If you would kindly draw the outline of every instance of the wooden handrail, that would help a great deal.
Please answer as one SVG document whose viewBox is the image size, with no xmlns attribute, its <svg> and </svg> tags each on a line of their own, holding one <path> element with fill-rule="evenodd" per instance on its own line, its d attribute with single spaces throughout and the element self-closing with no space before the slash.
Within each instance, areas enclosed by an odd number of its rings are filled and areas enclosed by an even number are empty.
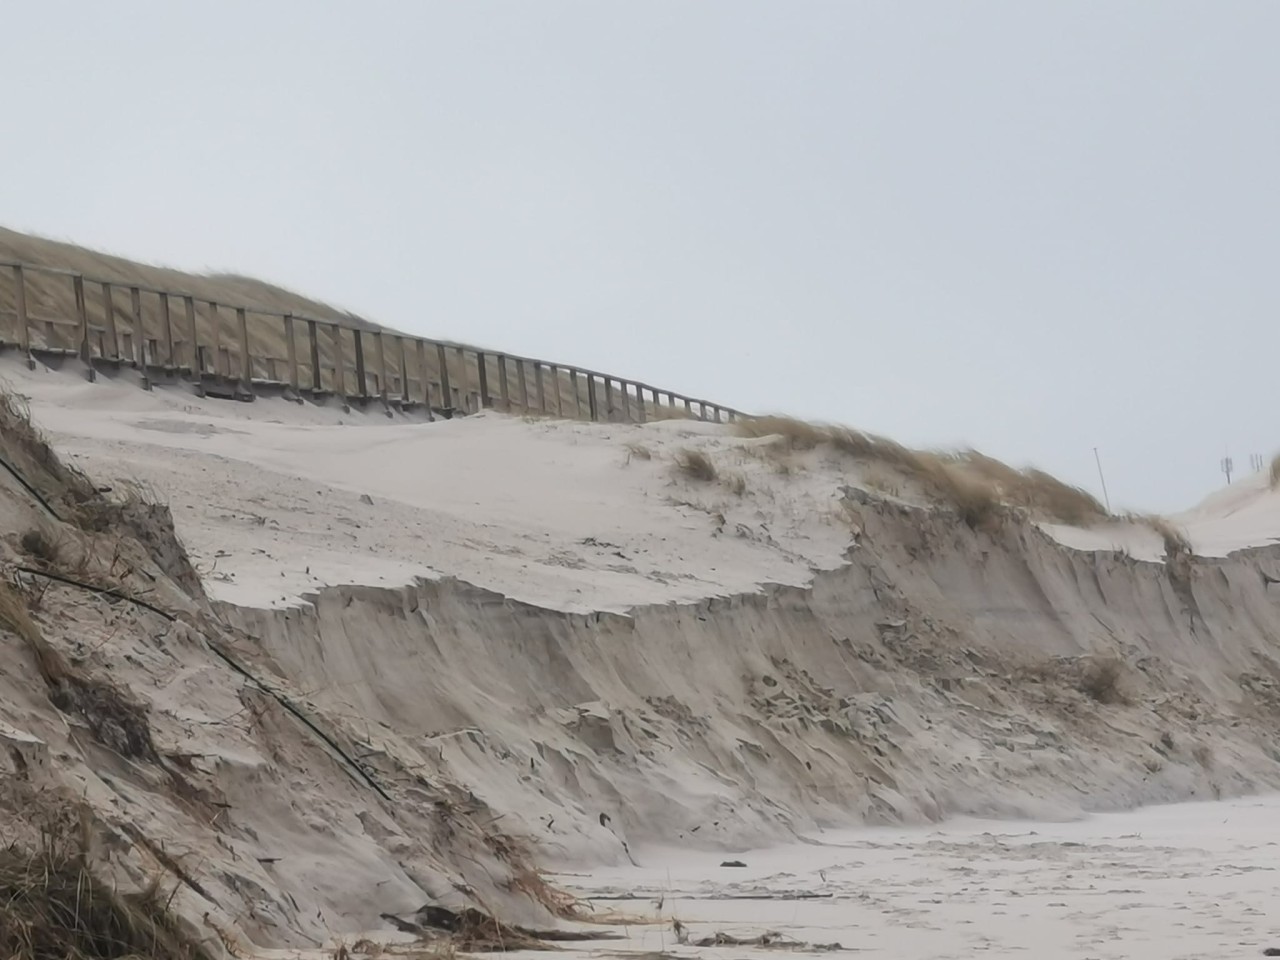
<svg viewBox="0 0 1280 960">
<path fill-rule="evenodd" d="M 441 408 L 453 408 L 455 386 L 465 406 L 473 395 L 468 359 L 477 363 L 479 405 L 512 407 L 513 400 L 528 411 L 535 393 L 538 411 L 564 415 L 563 389 L 566 378 L 578 418 L 609 420 L 615 412 L 630 421 L 637 405 L 642 421 L 648 418 L 646 403 L 692 413 L 695 404 L 702 418 L 736 418 L 750 416 L 733 408 L 605 372 L 444 340 L 400 334 L 348 313 L 340 317 L 320 317 L 248 304 L 233 305 L 189 292 L 161 288 L 117 278 L 92 277 L 79 271 L 0 259 L 0 285 L 7 276 L 14 287 L 15 310 L 1 312 L 16 318 L 18 345 L 28 356 L 41 350 L 31 344 L 31 329 L 37 324 L 80 329 L 78 350 L 92 372 L 94 360 L 140 364 L 168 370 L 189 371 L 196 380 L 204 376 L 200 349 L 212 348 L 214 377 L 252 384 L 254 360 L 286 362 L 288 369 L 283 383 L 300 391 L 300 368 L 308 371 L 311 390 L 354 398 L 392 400 L 391 380 L 399 379 L 397 403 L 430 403 L 430 383 L 439 383 Z M 31 315 L 30 280 L 38 275 L 68 278 L 73 285 L 76 317 L 49 319 Z M 281 322 L 287 353 L 285 359 L 250 355 L 249 315 Z M 112 298 L 115 288 L 130 291 L 128 357 L 123 356 L 115 312 L 120 302 Z M 331 390 L 325 391 L 320 372 L 320 327 L 329 327 L 336 363 L 323 366 L 336 372 Z M 150 338 L 143 327 L 142 294 L 158 296 L 161 328 Z M 102 292 L 103 324 L 90 322 L 85 283 Z M 354 344 L 355 392 L 348 390 L 343 333 L 350 333 Z M 214 328 L 210 344 L 200 344 L 196 305 L 206 308 Z M 240 370 L 224 369 L 220 352 L 234 348 L 240 353 Z M 308 362 L 300 365 L 296 337 L 305 330 Z M 491 358 L 496 362 L 498 394 L 493 395 L 487 364 Z M 456 353 L 461 364 L 456 385 L 451 377 L 448 357 Z M 237 328 L 224 340 L 221 324 L 233 313 Z M 427 357 L 434 352 L 439 381 L 428 379 Z M 417 377 L 409 377 L 408 356 L 411 342 L 417 359 Z M 510 365 L 515 364 L 519 397 L 511 397 Z M 588 404 L 584 405 L 578 387 L 578 377 L 586 378 Z M 371 395 L 365 373 L 375 375 L 378 389 Z M 98 338 L 101 355 L 94 357 L 90 334 Z M 410 383 L 418 382 L 422 401 L 410 393 Z M 528 382 L 528 366 L 533 366 L 533 384 Z M 616 403 L 612 392 L 615 385 L 620 389 Z M 547 394 L 553 389 L 555 398 L 549 404 Z M 372 337 L 373 354 L 365 353 Z M 187 356 L 176 356 L 179 344 Z M 550 388 L 543 372 L 550 372 Z M 143 347 L 153 343 L 150 355 Z"/>
</svg>

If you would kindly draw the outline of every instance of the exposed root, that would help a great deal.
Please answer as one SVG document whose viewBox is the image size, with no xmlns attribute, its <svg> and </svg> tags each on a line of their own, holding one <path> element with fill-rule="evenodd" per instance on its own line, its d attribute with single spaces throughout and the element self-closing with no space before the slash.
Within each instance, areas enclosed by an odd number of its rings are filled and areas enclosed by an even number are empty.
<svg viewBox="0 0 1280 960">
<path fill-rule="evenodd" d="M 690 479 L 704 483 L 708 483 L 715 480 L 718 475 L 717 467 L 706 452 L 694 448 L 687 448 L 678 452 L 674 459 L 674 467 L 678 473 Z"/>
</svg>

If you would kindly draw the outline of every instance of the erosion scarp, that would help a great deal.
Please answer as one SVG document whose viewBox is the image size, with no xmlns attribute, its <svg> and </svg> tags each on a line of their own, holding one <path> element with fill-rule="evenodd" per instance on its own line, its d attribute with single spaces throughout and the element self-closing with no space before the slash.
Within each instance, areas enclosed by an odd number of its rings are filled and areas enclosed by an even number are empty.
<svg viewBox="0 0 1280 960">
<path fill-rule="evenodd" d="M 181 582 L 186 559 L 162 512 L 109 500 L 60 464 L 36 433 L 7 429 L 0 440 L 0 454 L 13 469 L 0 472 L 0 803 L 6 840 L 20 865 L 51 858 L 49 836 L 63 836 L 67 821 L 78 822 L 76 856 L 90 866 L 94 884 L 132 896 L 163 889 L 165 906 L 193 952 L 244 954 L 265 946 L 318 947 L 344 931 L 384 928 L 383 913 L 414 912 L 427 901 L 451 910 L 476 909 L 518 921 L 549 923 L 556 906 L 539 880 L 521 840 L 506 834 L 485 805 L 461 786 L 426 772 L 419 758 L 393 749 L 373 753 L 365 725 L 328 712 L 293 684 L 262 669 L 258 647 L 219 619 L 200 593 Z M 93 519 L 110 513 L 123 519 L 104 524 Z"/>
<path fill-rule="evenodd" d="M 1235 794 L 1280 783 L 1280 757 L 1275 744 L 1277 653 L 1272 627 L 1277 607 L 1268 579 L 1280 573 L 1280 551 L 1271 548 L 1174 567 L 1107 553 L 1070 552 L 1011 512 L 990 530 L 972 531 L 957 514 L 890 503 L 850 490 L 858 532 L 844 568 L 818 573 L 811 588 L 767 586 L 760 593 L 635 609 L 630 615 L 549 612 L 451 579 L 396 589 L 326 588 L 299 610 L 222 610 L 254 639 L 277 674 L 305 688 L 326 710 L 363 721 L 379 735 L 409 740 L 436 770 L 445 771 L 534 838 L 543 857 L 570 860 L 624 859 L 633 845 L 661 841 L 731 848 L 822 826 L 931 820 L 953 815 L 1068 817 L 1085 810 Z"/>
<path fill-rule="evenodd" d="M 85 823 L 83 853 L 101 882 L 140 892 L 161 883 L 178 926 L 202 951 L 250 953 L 271 946 L 318 947 L 339 937 L 392 935 L 431 914 L 497 917 L 511 930 L 546 930 L 569 905 L 540 878 L 538 865 L 626 863 L 652 842 L 726 851 L 828 827 L 937 820 L 959 814 L 1069 818 L 1084 810 L 1239 794 L 1280 784 L 1276 583 L 1280 581 L 1280 547 L 1257 548 L 1215 560 L 1180 555 L 1167 564 L 1063 547 L 1016 509 L 993 509 L 976 525 L 953 506 L 913 504 L 850 484 L 827 519 L 847 542 L 843 559 L 800 582 L 694 601 L 637 604 L 622 612 L 583 612 L 526 602 L 450 577 L 396 587 L 328 586 L 295 605 L 266 610 L 207 599 L 165 511 L 125 489 L 104 490 L 60 462 L 39 435 L 13 424 L 0 445 L 10 470 L 0 471 L 0 740 L 0 797 L 14 844 L 35 848 L 51 815 Z M 784 490 L 763 487 L 721 491 L 749 534 Z M 723 529 L 679 512 L 684 537 L 724 537 Z M 592 437 L 575 432 L 573 449 L 586 449 Z M 808 477 L 813 503 L 822 484 Z"/>
</svg>

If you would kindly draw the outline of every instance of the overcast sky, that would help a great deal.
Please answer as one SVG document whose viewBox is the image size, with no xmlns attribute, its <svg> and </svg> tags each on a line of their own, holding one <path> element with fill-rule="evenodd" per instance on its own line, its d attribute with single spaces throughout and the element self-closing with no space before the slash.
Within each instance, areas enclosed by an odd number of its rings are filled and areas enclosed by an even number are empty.
<svg viewBox="0 0 1280 960">
<path fill-rule="evenodd" d="M 1100 447 L 1113 502 L 1161 511 L 1186 506 L 1222 483 L 1219 461 L 1280 450 L 1280 4 L 1264 2 L 646 2 L 78 3 L 47 1 L 6 6 L 0 73 L 0 223 L 157 263 L 255 274 L 400 328 L 608 370 L 740 407 L 850 423 L 915 444 L 969 444 L 1098 489 L 1093 447 Z"/>
</svg>

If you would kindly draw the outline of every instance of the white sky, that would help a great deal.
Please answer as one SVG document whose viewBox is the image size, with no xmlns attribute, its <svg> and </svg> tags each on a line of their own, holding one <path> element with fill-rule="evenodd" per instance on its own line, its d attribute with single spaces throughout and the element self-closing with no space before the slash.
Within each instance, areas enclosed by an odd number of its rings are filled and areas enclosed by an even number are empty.
<svg viewBox="0 0 1280 960">
<path fill-rule="evenodd" d="M 1280 4 L 1264 2 L 657 2 L 367 2 L 75 3 L 48 0 L 5 7 L 0 75 L 0 218 L 6 225 L 173 266 L 250 272 L 395 326 L 593 366 L 746 408 L 848 422 L 910 443 L 971 444 L 1015 462 L 1032 462 L 1097 489 L 1092 447 L 1100 446 L 1114 502 L 1151 509 L 1181 508 L 1221 483 L 1219 460 L 1228 449 L 1240 466 L 1279 447 L 1280 307 Z"/>
</svg>

